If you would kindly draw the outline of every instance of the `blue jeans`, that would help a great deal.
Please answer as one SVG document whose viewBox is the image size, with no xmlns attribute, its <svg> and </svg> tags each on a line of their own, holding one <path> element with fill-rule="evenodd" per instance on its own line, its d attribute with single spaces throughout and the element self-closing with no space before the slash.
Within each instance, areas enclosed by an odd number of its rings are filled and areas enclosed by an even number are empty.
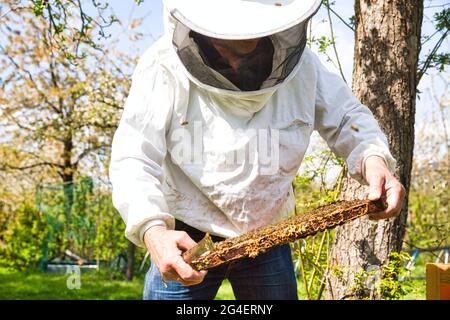
<svg viewBox="0 0 450 320">
<path fill-rule="evenodd" d="M 271 299 L 286 300 L 297 300 L 297 286 L 292 259 L 290 245 L 283 245 L 272 249 L 254 258 L 248 258 L 235 261 L 210 269 L 202 283 L 191 286 L 185 286 L 175 281 L 166 281 L 167 287 L 163 284 L 161 275 L 153 262 L 145 277 L 144 291 L 143 296 L 144 300 L 207 300 L 214 299 L 224 279 L 228 279 L 231 284 L 236 300 L 267 300 Z M 185 230 L 197 243 L 205 234 L 177 220 L 175 230 Z M 213 237 L 214 241 L 222 240 L 219 238 Z"/>
</svg>

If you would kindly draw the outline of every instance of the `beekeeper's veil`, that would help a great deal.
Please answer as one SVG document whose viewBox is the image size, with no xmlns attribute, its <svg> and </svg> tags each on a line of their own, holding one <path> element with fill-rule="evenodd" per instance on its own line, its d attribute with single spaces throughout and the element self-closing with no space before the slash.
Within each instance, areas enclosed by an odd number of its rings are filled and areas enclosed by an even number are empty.
<svg viewBox="0 0 450 320">
<path fill-rule="evenodd" d="M 307 25 L 310 19 L 318 10 L 322 0 L 165 0 L 165 6 L 173 25 L 173 45 L 190 78 L 195 81 L 211 88 L 238 91 L 254 91 L 276 87 L 294 74 L 306 45 Z M 214 58 L 214 49 L 211 45 L 210 38 L 229 40 L 241 40 L 261 38 L 255 50 L 243 56 L 237 72 L 226 65 L 226 60 L 220 59 L 220 55 L 215 54 L 219 59 Z"/>
</svg>

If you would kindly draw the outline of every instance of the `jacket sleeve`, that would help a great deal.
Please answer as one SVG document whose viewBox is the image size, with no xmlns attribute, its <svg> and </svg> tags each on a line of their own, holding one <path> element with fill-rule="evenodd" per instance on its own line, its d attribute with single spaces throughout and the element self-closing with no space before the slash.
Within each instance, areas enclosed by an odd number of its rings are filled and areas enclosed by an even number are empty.
<svg viewBox="0 0 450 320">
<path fill-rule="evenodd" d="M 169 214 L 168 209 L 161 187 L 163 179 L 162 162 L 166 154 L 166 130 L 170 124 L 173 101 L 173 93 L 167 72 L 160 66 L 156 64 L 145 67 L 138 65 L 133 74 L 131 87 L 118 128 L 113 139 L 109 175 L 113 190 L 112 196 L 114 205 L 121 215 L 126 224 L 125 236 L 138 246 L 144 247 L 143 234 L 150 227 L 158 224 L 165 225 L 169 228 L 174 228 L 174 218 Z"/>
<path fill-rule="evenodd" d="M 389 150 L 388 143 L 386 137 L 380 128 L 370 109 L 361 103 L 352 93 L 350 89 L 344 81 L 337 75 L 328 71 L 321 63 L 317 56 L 311 52 L 317 72 L 316 104 L 315 119 L 315 128 L 326 141 L 331 150 L 346 161 L 350 175 L 359 182 L 363 184 L 367 184 L 363 175 L 364 163 L 369 156 L 378 156 L 384 159 L 391 173 L 395 171 L 396 162 Z"/>
</svg>

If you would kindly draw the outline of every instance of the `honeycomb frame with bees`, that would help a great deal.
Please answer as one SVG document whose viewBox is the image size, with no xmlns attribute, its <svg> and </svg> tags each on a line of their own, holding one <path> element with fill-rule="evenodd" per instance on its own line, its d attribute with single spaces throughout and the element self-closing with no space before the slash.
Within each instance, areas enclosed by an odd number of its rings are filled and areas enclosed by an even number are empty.
<svg viewBox="0 0 450 320">
<path fill-rule="evenodd" d="M 386 207 L 385 201 L 381 200 L 374 201 L 366 200 L 353 200 L 351 201 L 340 201 L 327 205 L 319 207 L 307 213 L 294 216 L 286 220 L 276 224 L 260 228 L 237 237 L 231 238 L 214 244 L 212 249 L 206 252 L 199 257 L 189 262 L 193 269 L 198 270 L 204 270 L 212 268 L 234 260 L 245 258 L 253 258 L 274 247 L 294 241 L 340 225 L 368 214 L 383 211 Z"/>
</svg>

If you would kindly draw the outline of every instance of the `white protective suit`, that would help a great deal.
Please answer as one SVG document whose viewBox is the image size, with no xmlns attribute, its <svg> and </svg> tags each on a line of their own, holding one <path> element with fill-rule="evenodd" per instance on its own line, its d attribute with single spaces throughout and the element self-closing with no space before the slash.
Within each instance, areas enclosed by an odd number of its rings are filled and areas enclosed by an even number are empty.
<svg viewBox="0 0 450 320">
<path fill-rule="evenodd" d="M 226 78 L 205 64 L 196 44 L 190 36 L 192 27 L 205 33 L 209 22 L 221 23 L 219 16 L 206 23 L 203 27 L 189 21 L 189 13 L 182 15 L 176 10 L 177 2 L 166 0 L 166 33 L 144 53 L 133 74 L 132 85 L 120 123 L 113 140 L 110 176 L 113 187 L 113 202 L 125 221 L 127 238 L 139 246 L 143 246 L 143 234 L 150 227 L 159 224 L 174 228 L 175 218 L 205 232 L 224 237 L 236 236 L 249 230 L 285 219 L 293 211 L 295 202 L 292 187 L 292 181 L 298 170 L 309 143 L 311 133 L 316 129 L 336 154 L 345 159 L 351 175 L 363 184 L 362 167 L 366 158 L 371 155 L 384 157 L 390 170 L 394 171 L 395 161 L 389 151 L 386 139 L 369 109 L 358 101 L 340 77 L 328 71 L 306 46 L 306 26 L 310 17 L 318 8 L 320 1 L 310 0 L 306 13 L 287 28 L 274 27 L 275 33 L 266 30 L 259 34 L 251 30 L 236 35 L 233 29 L 228 34 L 216 32 L 207 35 L 226 39 L 247 38 L 251 35 L 269 37 L 274 49 L 272 73 L 257 91 L 242 91 Z M 268 136 L 262 151 L 254 138 L 261 132 Z M 256 5 L 267 1 L 226 0 L 227 3 L 239 1 Z M 299 1 L 285 0 L 286 5 Z M 217 4 L 225 1 L 207 0 Z"/>
</svg>

